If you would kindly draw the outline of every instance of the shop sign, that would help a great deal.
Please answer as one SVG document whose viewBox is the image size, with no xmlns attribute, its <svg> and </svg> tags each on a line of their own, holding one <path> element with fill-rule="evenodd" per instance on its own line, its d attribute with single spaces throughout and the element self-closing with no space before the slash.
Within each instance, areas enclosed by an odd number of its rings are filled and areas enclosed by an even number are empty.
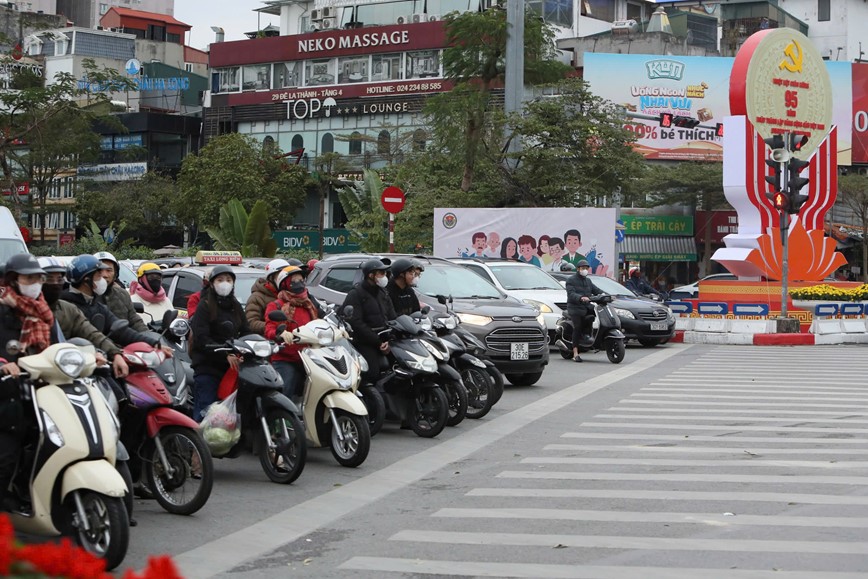
<svg viewBox="0 0 868 579">
<path fill-rule="evenodd" d="M 143 138 L 141 134 L 137 134 L 135 135 L 125 135 L 103 136 L 101 139 L 101 150 L 120 150 L 132 147 L 143 147 Z"/>
<path fill-rule="evenodd" d="M 29 195 L 30 191 L 30 187 L 29 182 L 25 182 L 23 183 L 19 183 L 16 187 L 18 196 L 24 196 Z M 5 189 L 2 191 L 3 195 L 11 195 L 10 189 Z"/>
<path fill-rule="evenodd" d="M 662 216 L 640 215 L 630 215 L 622 214 L 621 217 L 624 223 L 624 235 L 677 235 L 681 236 L 693 234 L 694 224 L 692 216 Z"/>
<path fill-rule="evenodd" d="M 710 236 L 712 244 L 722 244 L 725 236 L 732 233 L 737 233 L 738 229 L 738 216 L 736 211 L 728 211 L 697 211 L 695 223 L 696 235 L 697 242 L 704 243 L 705 239 L 706 224 L 710 221 Z"/>
<path fill-rule="evenodd" d="M 28 71 L 37 77 L 42 77 L 44 69 L 42 65 L 17 62 L 10 62 L 0 62 L 0 75 L 10 75 L 22 71 Z"/>
<path fill-rule="evenodd" d="M 630 254 L 622 254 L 622 259 L 625 261 L 636 262 L 653 261 L 672 262 L 676 261 L 683 262 L 692 262 L 697 260 L 697 253 L 632 253 Z"/>
<path fill-rule="evenodd" d="M 276 240 L 279 251 L 296 250 L 304 250 L 319 251 L 320 234 L 318 230 L 292 230 L 290 231 L 275 231 L 272 236 Z M 359 244 L 350 240 L 350 232 L 345 229 L 324 229 L 323 247 L 324 253 L 338 253 L 355 252 L 360 250 Z"/>
<path fill-rule="evenodd" d="M 276 103 L 287 101 L 318 99 L 322 101 L 330 97 L 334 99 L 344 99 L 361 98 L 375 96 L 390 96 L 399 97 L 407 95 L 434 93 L 451 90 L 453 82 L 442 79 L 418 79 L 403 81 L 347 84 L 338 86 L 314 87 L 299 89 L 286 89 L 274 91 L 246 91 L 241 93 L 223 94 L 213 95 L 214 99 L 221 103 L 225 102 L 227 106 L 237 106 Z"/>
<path fill-rule="evenodd" d="M 77 174 L 80 177 L 87 178 L 97 181 L 121 181 L 138 179 L 144 176 L 147 172 L 147 162 L 132 163 L 104 164 L 78 167 Z"/>
<path fill-rule="evenodd" d="M 320 52 L 330 52 L 336 49 L 354 49 L 372 47 L 388 47 L 405 45 L 410 43 L 409 29 L 384 32 L 358 32 L 337 36 L 307 38 L 298 40 L 298 52 L 304 55 Z"/>
<path fill-rule="evenodd" d="M 353 116 L 379 114 L 397 114 L 421 111 L 422 105 L 421 101 L 400 101 L 376 99 L 367 100 L 337 101 L 331 97 L 323 99 L 313 98 L 287 101 L 287 120 L 303 120 L 312 118 Z"/>
</svg>

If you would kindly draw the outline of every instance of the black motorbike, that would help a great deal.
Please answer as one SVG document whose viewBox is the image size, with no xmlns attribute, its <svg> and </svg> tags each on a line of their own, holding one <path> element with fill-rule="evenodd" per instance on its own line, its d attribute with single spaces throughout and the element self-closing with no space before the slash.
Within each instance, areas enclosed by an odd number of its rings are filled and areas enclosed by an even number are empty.
<svg viewBox="0 0 868 579">
<path fill-rule="evenodd" d="M 606 293 L 589 298 L 594 305 L 595 316 L 590 339 L 577 345 L 579 352 L 597 352 L 605 350 L 609 360 L 612 364 L 617 364 L 623 361 L 625 354 L 625 336 L 621 329 L 620 319 L 614 312 L 610 305 L 614 298 Z M 566 359 L 572 358 L 573 354 L 573 324 L 566 310 L 561 318 L 557 322 L 555 343 L 562 357 Z"/>
<path fill-rule="evenodd" d="M 419 336 L 423 344 L 437 361 L 438 382 L 446 394 L 449 406 L 447 426 L 456 426 L 465 418 L 468 408 L 468 393 L 460 374 L 454 366 L 450 364 L 453 353 L 457 349 L 451 343 L 443 339 L 434 331 L 432 318 L 428 316 L 430 310 L 426 307 L 420 312 L 410 315 L 423 331 Z"/>
</svg>

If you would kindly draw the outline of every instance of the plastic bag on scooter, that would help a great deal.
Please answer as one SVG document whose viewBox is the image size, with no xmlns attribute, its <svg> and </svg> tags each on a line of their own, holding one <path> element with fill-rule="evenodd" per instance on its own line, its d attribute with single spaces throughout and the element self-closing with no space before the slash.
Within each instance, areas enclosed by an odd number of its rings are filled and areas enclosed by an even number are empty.
<svg viewBox="0 0 868 579">
<path fill-rule="evenodd" d="M 209 406 L 199 428 L 201 433 L 213 456 L 222 456 L 228 453 L 239 440 L 241 435 L 241 418 L 236 409 L 236 400 L 237 392 L 233 392 L 226 398 Z"/>
</svg>

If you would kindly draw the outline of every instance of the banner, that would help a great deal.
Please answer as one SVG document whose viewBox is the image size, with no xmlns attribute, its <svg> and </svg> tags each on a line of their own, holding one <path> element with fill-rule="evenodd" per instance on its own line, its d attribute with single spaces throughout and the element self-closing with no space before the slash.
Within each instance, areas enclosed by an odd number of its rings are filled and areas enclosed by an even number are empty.
<svg viewBox="0 0 868 579">
<path fill-rule="evenodd" d="M 853 99 L 852 103 L 853 113 L 853 164 L 868 164 L 868 64 L 861 64 L 853 63 L 852 68 L 852 83 Z"/>
<path fill-rule="evenodd" d="M 460 257 L 492 257 L 518 260 L 533 264 L 547 271 L 560 271 L 561 264 L 568 262 L 577 265 L 580 260 L 587 259 L 594 274 L 613 276 L 617 270 L 618 255 L 615 251 L 615 230 L 616 212 L 614 208 L 526 208 L 504 209 L 476 208 L 436 208 L 434 212 L 434 255 L 445 258 Z"/>
<path fill-rule="evenodd" d="M 303 249 L 313 251 L 319 251 L 320 235 L 318 230 L 293 230 L 289 231 L 274 231 L 271 236 L 277 241 L 278 251 L 297 250 Z M 360 247 L 357 242 L 351 241 L 349 231 L 345 229 L 324 229 L 323 247 L 324 253 L 331 254 L 354 252 L 360 251 Z"/>
<path fill-rule="evenodd" d="M 584 58 L 584 77 L 594 94 L 622 107 L 626 118 L 625 127 L 637 134 L 634 149 L 648 159 L 721 161 L 723 140 L 716 132 L 717 125 L 730 115 L 729 91 L 730 77 L 734 59 L 729 57 L 699 57 L 628 54 L 585 53 Z M 853 77 L 856 65 L 846 62 L 825 62 L 831 80 L 833 92 L 833 124 L 838 126 L 838 161 L 840 165 L 850 165 L 856 95 Z M 660 126 L 659 117 L 660 113 L 670 113 L 675 117 L 688 117 L 699 121 L 699 126 L 692 128 L 674 126 L 666 128 Z"/>
</svg>

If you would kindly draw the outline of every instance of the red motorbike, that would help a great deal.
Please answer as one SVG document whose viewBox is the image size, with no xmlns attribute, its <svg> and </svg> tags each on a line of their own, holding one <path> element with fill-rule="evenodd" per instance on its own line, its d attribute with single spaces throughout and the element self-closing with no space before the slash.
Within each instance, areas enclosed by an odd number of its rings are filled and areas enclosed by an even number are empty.
<svg viewBox="0 0 868 579">
<path fill-rule="evenodd" d="M 133 480 L 142 480 L 160 505 L 170 513 L 189 515 L 202 508 L 210 496 L 213 484 L 213 463 L 209 449 L 199 432 L 197 423 L 172 407 L 173 399 L 165 384 L 155 370 L 167 357 L 163 351 L 143 342 L 137 342 L 124 347 L 123 355 L 129 367 L 129 375 L 125 378 L 129 401 L 120 409 L 121 439 L 131 455 L 130 468 Z"/>
</svg>

